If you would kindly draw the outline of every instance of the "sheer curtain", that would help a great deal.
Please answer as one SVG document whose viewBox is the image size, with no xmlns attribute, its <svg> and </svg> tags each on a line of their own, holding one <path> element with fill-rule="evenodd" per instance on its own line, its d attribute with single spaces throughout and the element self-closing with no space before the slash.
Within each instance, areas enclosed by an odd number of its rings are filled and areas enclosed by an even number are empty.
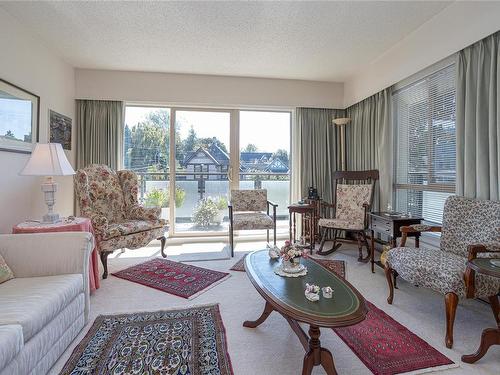
<svg viewBox="0 0 500 375">
<path fill-rule="evenodd" d="M 457 142 L 457 194 L 468 197 L 495 200 L 500 200 L 500 56 L 500 31 L 458 52 L 457 64 L 457 107 L 456 120 Z"/>
<path fill-rule="evenodd" d="M 392 161 L 393 149 L 392 139 L 391 100 L 392 88 L 388 88 L 346 109 L 346 116 L 352 119 L 346 126 L 346 162 L 347 170 L 361 170 L 378 169 L 380 174 L 379 188 L 375 193 L 374 210 L 385 209 L 388 203 L 392 203 L 393 165 Z"/>
<path fill-rule="evenodd" d="M 119 167 L 119 162 L 123 148 L 123 111 L 124 107 L 123 102 L 117 101 L 85 100 L 76 100 L 77 120 L 77 168 L 82 168 L 90 164 L 105 164 L 115 170 Z"/>
<path fill-rule="evenodd" d="M 312 186 L 318 189 L 319 195 L 325 200 L 331 202 L 334 196 L 332 174 L 340 167 L 338 142 L 340 142 L 339 130 L 332 123 L 332 118 L 344 117 L 345 113 L 344 110 L 310 108 L 297 108 L 297 126 L 300 133 L 300 182 L 302 197 L 307 195 L 308 188 Z"/>
</svg>

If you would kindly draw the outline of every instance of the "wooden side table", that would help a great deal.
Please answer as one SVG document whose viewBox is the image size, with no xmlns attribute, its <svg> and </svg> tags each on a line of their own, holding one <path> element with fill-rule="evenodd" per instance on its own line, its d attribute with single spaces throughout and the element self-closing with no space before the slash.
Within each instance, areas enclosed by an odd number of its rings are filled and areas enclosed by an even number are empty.
<svg viewBox="0 0 500 375">
<path fill-rule="evenodd" d="M 497 328 L 489 328 L 482 331 L 480 345 L 476 352 L 472 354 L 461 356 L 461 361 L 468 363 L 474 363 L 483 357 L 491 346 L 496 345 L 500 345 L 500 316 L 497 316 Z M 468 290 L 472 289 L 472 294 L 473 296 L 475 274 L 476 272 L 481 274 L 488 275 L 492 277 L 500 278 L 500 267 L 494 265 L 490 262 L 491 258 L 476 258 L 467 262 L 467 272 L 466 270 L 467 280 L 466 284 Z"/>
<path fill-rule="evenodd" d="M 74 218 L 64 218 L 59 222 L 52 224 L 41 223 L 33 221 L 28 221 L 20 223 L 14 226 L 12 230 L 13 234 L 22 233 L 35 233 L 58 232 L 89 232 L 93 234 L 93 228 L 90 219 L 86 218 L 76 217 Z M 89 269 L 89 276 L 90 292 L 93 292 L 100 287 L 98 264 L 98 256 L 96 247 L 95 246 L 90 256 Z"/>
<path fill-rule="evenodd" d="M 314 219 L 315 207 L 310 204 L 293 204 L 288 206 L 289 214 L 289 234 L 290 242 L 296 242 L 296 214 L 301 214 L 302 226 L 302 234 L 307 233 L 307 237 L 309 240 L 309 245 L 311 252 L 314 250 L 315 236 L 316 236 L 314 223 Z"/>
<path fill-rule="evenodd" d="M 410 217 L 390 214 L 386 212 L 374 212 L 368 214 L 369 218 L 369 229 L 371 232 L 371 247 L 370 251 L 371 265 L 371 270 L 374 274 L 374 265 L 376 264 L 383 268 L 383 266 L 380 261 L 376 262 L 374 258 L 375 248 L 375 233 L 386 235 L 389 237 L 389 243 L 391 247 L 397 247 L 397 238 L 402 236 L 400 229 L 401 227 L 416 224 L 421 224 L 423 218 L 417 217 Z M 416 247 L 419 247 L 419 243 L 420 233 L 416 232 L 414 233 L 408 233 L 408 237 L 414 237 L 415 239 Z"/>
</svg>

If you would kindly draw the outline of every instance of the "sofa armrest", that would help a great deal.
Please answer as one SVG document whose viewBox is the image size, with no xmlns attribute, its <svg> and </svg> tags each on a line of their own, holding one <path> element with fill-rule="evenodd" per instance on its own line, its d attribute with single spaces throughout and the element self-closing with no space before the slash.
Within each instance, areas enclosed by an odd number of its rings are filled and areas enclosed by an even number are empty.
<svg viewBox="0 0 500 375">
<path fill-rule="evenodd" d="M 0 235 L 0 253 L 4 258 L 16 277 L 28 277 L 49 276 L 63 274 L 83 274 L 88 286 L 89 269 L 89 258 L 94 246 L 94 241 L 91 233 L 83 232 L 60 232 L 58 233 L 16 234 Z"/>
<path fill-rule="evenodd" d="M 160 219 L 161 213 L 161 207 L 144 207 L 140 205 L 136 204 L 137 205 L 130 206 L 127 211 L 127 218 L 131 219 L 140 220 L 155 221 Z"/>
</svg>

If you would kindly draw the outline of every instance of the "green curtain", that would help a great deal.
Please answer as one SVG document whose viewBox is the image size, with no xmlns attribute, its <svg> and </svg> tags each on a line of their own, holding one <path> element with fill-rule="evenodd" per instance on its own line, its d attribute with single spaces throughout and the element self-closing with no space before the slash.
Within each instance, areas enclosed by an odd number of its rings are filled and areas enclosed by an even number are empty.
<svg viewBox="0 0 500 375">
<path fill-rule="evenodd" d="M 388 88 L 346 109 L 346 116 L 352 119 L 346 126 L 346 169 L 352 171 L 361 170 L 378 169 L 380 176 L 378 187 L 375 192 L 373 210 L 384 209 L 392 202 L 392 187 L 393 171 L 392 157 L 393 153 L 391 111 L 391 100 L 392 88 Z"/>
<path fill-rule="evenodd" d="M 300 181 L 302 197 L 307 196 L 307 191 L 310 186 L 317 188 L 320 196 L 327 201 L 332 202 L 334 195 L 332 174 L 340 167 L 339 152 L 337 145 L 340 140 L 339 130 L 332 123 L 333 118 L 344 117 L 346 111 L 342 110 L 310 108 L 297 108 L 297 121 L 299 125 L 301 134 L 301 143 L 300 148 L 301 156 Z"/>
<path fill-rule="evenodd" d="M 457 66 L 457 86 L 456 119 L 457 147 L 457 194 L 472 198 L 495 200 L 500 200 L 500 54 L 500 31 L 466 48 L 458 53 Z"/>
<path fill-rule="evenodd" d="M 77 169 L 82 168 L 90 164 L 105 164 L 114 170 L 118 169 L 121 155 L 123 140 L 123 102 L 117 101 L 85 100 L 76 100 L 77 134 Z"/>
</svg>

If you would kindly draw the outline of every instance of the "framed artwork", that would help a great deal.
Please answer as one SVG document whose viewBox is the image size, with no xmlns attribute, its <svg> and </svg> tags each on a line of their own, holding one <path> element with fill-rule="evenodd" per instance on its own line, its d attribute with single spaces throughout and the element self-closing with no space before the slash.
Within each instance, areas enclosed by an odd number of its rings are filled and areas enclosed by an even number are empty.
<svg viewBox="0 0 500 375">
<path fill-rule="evenodd" d="M 72 130 L 72 119 L 66 116 L 51 110 L 49 110 L 49 138 L 51 143 L 60 143 L 65 150 L 71 150 Z"/>
<path fill-rule="evenodd" d="M 34 143 L 38 142 L 40 103 L 40 97 L 30 92 L 8 82 L 0 79 L 0 151 L 4 151 L 24 153 L 31 153 Z"/>
</svg>

